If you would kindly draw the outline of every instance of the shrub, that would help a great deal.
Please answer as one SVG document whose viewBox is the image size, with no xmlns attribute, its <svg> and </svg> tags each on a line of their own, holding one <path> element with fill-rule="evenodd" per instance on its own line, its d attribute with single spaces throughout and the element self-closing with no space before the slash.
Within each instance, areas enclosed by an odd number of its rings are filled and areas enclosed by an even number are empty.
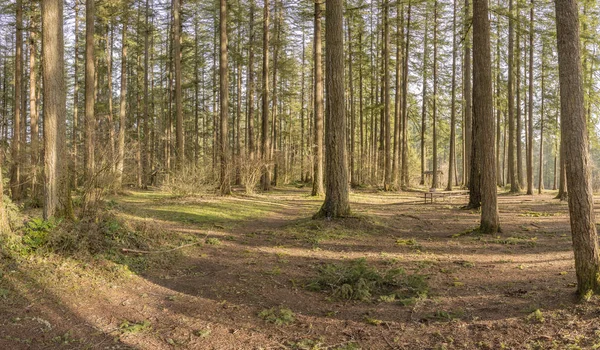
<svg viewBox="0 0 600 350">
<path fill-rule="evenodd" d="M 319 276 L 309 282 L 306 288 L 316 291 L 326 291 L 331 293 L 335 298 L 349 300 L 370 301 L 375 298 L 383 302 L 388 302 L 398 299 L 402 303 L 410 298 L 416 299 L 426 297 L 428 293 L 428 286 L 424 275 L 407 275 L 403 269 L 392 269 L 382 272 L 368 266 L 365 258 L 352 261 L 349 265 L 328 264 L 319 268 Z"/>
</svg>

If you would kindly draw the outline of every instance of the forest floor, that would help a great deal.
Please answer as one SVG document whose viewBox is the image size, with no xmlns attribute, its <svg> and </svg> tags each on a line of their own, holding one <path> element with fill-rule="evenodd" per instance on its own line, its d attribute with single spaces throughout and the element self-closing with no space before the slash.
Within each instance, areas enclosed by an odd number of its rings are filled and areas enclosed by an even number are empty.
<svg viewBox="0 0 600 350">
<path fill-rule="evenodd" d="M 220 197 L 208 195 L 181 198 L 160 192 L 132 192 L 110 198 L 106 204 L 112 219 L 89 224 L 129 249 L 147 250 L 153 253 L 122 252 L 117 245 L 85 255 L 60 253 L 69 245 L 80 244 L 81 235 L 69 242 L 64 236 L 51 240 L 58 249 L 27 254 L 20 258 L 0 250 L 0 349 L 581 349 L 600 349 L 600 299 L 594 298 L 588 303 L 577 303 L 567 204 L 553 199 L 553 193 L 533 196 L 499 194 L 502 233 L 494 236 L 475 233 L 479 218 L 478 212 L 460 209 L 467 197 L 450 198 L 426 205 L 420 192 L 386 193 L 359 189 L 351 195 L 353 217 L 340 220 L 311 220 L 322 200 L 309 197 L 308 190 L 289 187 L 264 195 Z"/>
</svg>

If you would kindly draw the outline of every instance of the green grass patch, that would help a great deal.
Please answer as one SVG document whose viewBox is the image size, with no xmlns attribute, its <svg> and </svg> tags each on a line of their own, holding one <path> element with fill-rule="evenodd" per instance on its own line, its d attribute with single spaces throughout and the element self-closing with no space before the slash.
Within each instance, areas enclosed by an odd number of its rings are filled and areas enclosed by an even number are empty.
<svg viewBox="0 0 600 350">
<path fill-rule="evenodd" d="M 266 322 L 274 324 L 279 326 L 283 325 L 287 325 L 295 322 L 295 315 L 290 309 L 286 308 L 271 308 L 269 309 L 265 309 L 261 311 L 258 315 L 258 317 L 266 321 Z"/>
<path fill-rule="evenodd" d="M 142 322 L 131 322 L 127 320 L 124 320 L 119 326 L 120 331 L 125 334 L 134 334 L 143 332 L 151 329 L 151 324 L 149 321 L 145 320 Z"/>
</svg>

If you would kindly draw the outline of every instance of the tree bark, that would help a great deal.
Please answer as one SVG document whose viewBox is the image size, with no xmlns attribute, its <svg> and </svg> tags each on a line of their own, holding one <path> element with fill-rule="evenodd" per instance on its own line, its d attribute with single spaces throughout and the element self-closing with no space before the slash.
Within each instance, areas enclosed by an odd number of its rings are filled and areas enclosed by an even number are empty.
<svg viewBox="0 0 600 350">
<path fill-rule="evenodd" d="M 391 125 L 390 114 L 390 87 L 389 64 L 390 49 L 389 22 L 389 0 L 384 0 L 383 9 L 383 64 L 382 68 L 383 72 L 383 100 L 384 108 L 383 112 L 384 116 L 383 120 L 384 142 L 384 190 L 388 191 L 392 189 L 391 178 L 391 168 L 392 162 L 391 155 L 391 134 L 390 129 Z"/>
<path fill-rule="evenodd" d="M 490 33 L 489 13 L 487 0 L 474 0 L 473 5 L 473 111 L 473 118 L 482 130 L 475 141 L 481 144 L 481 170 L 485 169 L 481 174 L 481 214 L 480 231 L 484 233 L 495 233 L 500 230 L 499 223 L 497 201 L 495 156 L 494 151 L 494 125 L 492 79 L 491 68 Z"/>
<path fill-rule="evenodd" d="M 437 49 L 438 14 L 438 1 L 436 0 L 434 4 L 434 20 L 433 43 L 433 84 L 432 107 L 432 133 L 433 137 L 432 144 L 432 156 L 433 160 L 432 175 L 432 188 L 438 188 L 439 186 L 438 166 L 437 143 L 437 94 L 438 90 L 437 67 L 438 64 L 437 59 L 438 50 Z"/>
<path fill-rule="evenodd" d="M 63 0 L 43 0 L 42 5 L 42 38 L 43 58 L 44 116 L 44 144 L 45 148 L 44 167 L 44 207 L 43 214 L 44 218 L 59 217 L 72 218 L 73 214 L 69 186 L 68 160 L 66 145 L 66 89 L 64 75 L 64 61 Z"/>
<path fill-rule="evenodd" d="M 173 0 L 173 55 L 174 65 L 175 87 L 175 98 L 176 120 L 176 168 L 180 170 L 182 169 L 184 161 L 184 144 L 183 121 L 182 90 L 181 50 L 181 0 Z"/>
<path fill-rule="evenodd" d="M 470 5 L 469 0 L 465 0 L 464 10 L 465 22 L 464 33 L 465 31 L 464 48 L 464 67 L 463 88 L 465 115 L 465 139 L 464 143 L 465 153 L 465 163 L 464 172 L 465 180 L 464 182 L 466 187 L 470 188 L 470 182 L 472 153 L 473 122 L 472 119 L 472 85 L 471 49 L 469 23 L 468 19 L 470 18 Z"/>
<path fill-rule="evenodd" d="M 317 217 L 332 218 L 345 217 L 350 215 L 348 173 L 346 150 L 346 126 L 344 88 L 345 90 L 344 73 L 343 12 L 344 8 L 342 0 L 327 0 L 326 22 L 326 57 L 327 113 L 326 126 L 327 130 L 326 139 L 327 148 L 326 159 L 326 196 L 322 207 L 316 215 Z"/>
<path fill-rule="evenodd" d="M 319 196 L 324 193 L 323 184 L 323 162 L 324 146 L 323 139 L 324 129 L 323 112 L 324 108 L 323 93 L 322 47 L 321 24 L 322 8 L 320 2 L 315 1 L 314 36 L 314 67 L 315 71 L 314 76 L 314 133 L 315 131 L 313 148 L 314 168 L 314 176 L 313 181 L 312 196 Z"/>
<path fill-rule="evenodd" d="M 404 61 L 402 95 L 403 93 L 402 102 L 402 161 L 401 184 L 402 189 L 408 189 L 409 185 L 408 158 L 408 112 L 407 108 L 408 88 L 408 77 L 409 73 L 408 68 L 409 56 L 410 38 L 411 14 L 412 4 L 410 0 L 408 2 L 407 18 L 406 33 L 405 38 Z"/>
<path fill-rule="evenodd" d="M 95 130 L 96 126 L 95 113 L 95 77 L 96 71 L 95 67 L 94 38 L 95 12 L 95 0 L 86 0 L 86 45 L 85 52 L 86 56 L 85 65 L 85 128 L 85 155 L 84 159 L 85 177 L 85 181 L 89 183 L 93 179 L 95 170 Z"/>
<path fill-rule="evenodd" d="M 508 180 L 511 184 L 510 193 L 518 193 L 520 190 L 520 184 L 519 184 L 516 172 L 515 149 L 515 108 L 514 103 L 515 99 L 513 89 L 514 91 L 514 37 L 513 0 L 509 0 L 509 12 L 511 15 L 509 18 L 508 67 L 508 80 L 507 89 L 508 111 L 508 130 Z"/>
<path fill-rule="evenodd" d="M 593 204 L 593 195 L 590 176 L 587 128 L 584 106 L 578 12 L 577 0 L 555 0 L 557 31 L 559 74 L 561 109 L 561 134 L 564 139 L 567 179 L 569 190 L 569 210 L 576 271 L 578 285 L 577 292 L 580 297 L 588 299 L 592 293 L 598 292 L 600 284 L 600 256 Z"/>
<path fill-rule="evenodd" d="M 250 29 L 249 27 L 248 60 L 248 78 L 247 84 L 248 102 L 247 123 L 248 133 L 247 131 L 248 139 L 248 154 L 251 161 L 255 159 L 255 150 L 254 119 L 254 95 L 255 91 L 254 72 L 254 48 L 255 36 L 254 25 L 255 1 L 251 0 L 250 5 L 249 23 Z"/>
<path fill-rule="evenodd" d="M 425 24 L 423 44 L 423 58 L 422 63 L 423 67 L 422 78 L 422 97 L 421 120 L 421 138 L 420 142 L 421 150 L 421 177 L 420 184 L 425 186 L 425 181 L 426 161 L 427 161 L 425 136 L 427 129 L 427 79 L 428 77 L 427 72 L 428 50 L 428 32 L 429 24 L 428 20 L 429 18 L 427 9 L 425 9 Z"/>
<path fill-rule="evenodd" d="M 527 165 L 527 195 L 533 195 L 533 118 L 533 64 L 534 42 L 534 26 L 533 22 L 534 18 L 534 1 L 531 0 L 529 28 L 529 95 L 528 120 Z"/>
<path fill-rule="evenodd" d="M 543 43 L 542 48 L 541 71 L 541 100 L 540 123 L 540 135 L 539 158 L 538 188 L 538 194 L 541 194 L 544 188 L 544 129 L 545 97 L 545 75 L 544 77 L 545 69 L 545 52 L 544 48 L 545 46 Z"/>
<path fill-rule="evenodd" d="M 454 166 L 456 154 L 455 152 L 456 114 L 455 99 L 456 101 L 456 58 L 457 54 L 456 29 L 456 17 L 457 5 L 454 1 L 453 12 L 453 38 L 452 61 L 452 72 L 451 95 L 451 109 L 450 132 L 448 178 L 446 190 L 450 192 L 453 188 L 452 184 L 453 180 Z"/>
<path fill-rule="evenodd" d="M 14 95 L 14 112 L 12 142 L 12 167 L 10 184 L 11 188 L 12 199 L 16 201 L 21 199 L 21 162 L 22 134 L 21 127 L 23 108 L 21 101 L 23 89 L 22 85 L 23 55 L 22 48 L 23 50 L 23 9 L 22 0 L 16 0 L 16 36 L 15 43 L 16 47 L 15 56 Z"/>
<path fill-rule="evenodd" d="M 220 191 L 221 195 L 227 195 L 231 194 L 231 187 L 229 163 L 229 140 L 228 125 L 229 93 L 228 58 L 227 45 L 228 47 L 227 22 L 227 0 L 220 0 L 220 57 L 219 61 L 220 73 L 220 138 L 220 166 L 221 170 L 220 179 Z"/>
<path fill-rule="evenodd" d="M 269 191 L 271 186 L 270 161 L 270 145 L 269 122 L 269 84 L 268 80 L 269 70 L 269 0 L 264 0 L 263 31 L 263 58 L 262 81 L 262 123 L 261 146 L 261 155 L 263 162 L 263 172 L 261 180 L 261 186 L 263 191 Z"/>
<path fill-rule="evenodd" d="M 30 18 L 29 53 L 29 82 L 30 88 L 29 101 L 30 107 L 31 161 L 32 165 L 31 178 L 31 196 L 36 202 L 40 197 L 40 193 L 38 185 L 39 181 L 39 158 L 40 153 L 39 146 L 39 119 L 37 103 L 37 80 L 36 57 L 36 25 L 33 13 Z M 33 2 L 31 6 L 35 6 Z"/>
<path fill-rule="evenodd" d="M 125 133 L 126 125 L 125 125 L 127 98 L 127 27 L 128 23 L 127 4 L 124 4 L 122 19 L 122 41 L 121 64 L 120 104 L 119 115 L 118 153 L 117 166 L 117 189 L 121 188 L 123 184 L 125 148 Z"/>
</svg>

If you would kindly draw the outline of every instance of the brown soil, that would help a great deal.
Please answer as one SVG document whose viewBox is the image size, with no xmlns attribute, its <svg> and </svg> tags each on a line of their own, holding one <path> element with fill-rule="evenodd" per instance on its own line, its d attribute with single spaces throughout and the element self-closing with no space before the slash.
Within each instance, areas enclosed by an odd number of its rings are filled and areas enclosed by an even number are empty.
<svg viewBox="0 0 600 350">
<path fill-rule="evenodd" d="M 353 218 L 330 221 L 313 221 L 309 217 L 316 212 L 321 201 L 310 198 L 305 190 L 285 189 L 264 196 L 204 197 L 177 199 L 164 195 L 144 196 L 133 195 L 114 198 L 123 219 L 144 222 L 164 232 L 180 232 L 199 239 L 218 238 L 208 243 L 157 255 L 164 263 L 151 264 L 144 271 L 117 278 L 97 277 L 92 272 L 102 267 L 103 261 L 56 260 L 50 274 L 28 270 L 27 265 L 4 261 L 0 291 L 0 349 L 419 349 L 590 349 L 600 343 L 599 300 L 579 305 L 574 297 L 575 279 L 566 203 L 555 201 L 550 193 L 539 196 L 499 196 L 502 234 L 494 237 L 469 232 L 478 225 L 479 213 L 460 209 L 466 198 L 453 198 L 426 205 L 417 193 L 390 194 L 361 191 L 352 194 Z M 366 258 L 369 265 L 382 271 L 400 267 L 410 273 L 428 276 L 429 296 L 407 307 L 397 302 L 342 301 L 325 292 L 310 291 L 304 286 L 318 274 L 319 267 L 327 263 L 345 264 L 356 258 Z M 273 325 L 258 317 L 260 311 L 272 308 L 289 308 L 296 315 L 293 324 Z M 232 220 L 225 209 L 203 217 L 202 210 L 220 205 L 240 213 Z M 200 214 L 179 215 L 173 208 L 198 208 Z"/>
</svg>

